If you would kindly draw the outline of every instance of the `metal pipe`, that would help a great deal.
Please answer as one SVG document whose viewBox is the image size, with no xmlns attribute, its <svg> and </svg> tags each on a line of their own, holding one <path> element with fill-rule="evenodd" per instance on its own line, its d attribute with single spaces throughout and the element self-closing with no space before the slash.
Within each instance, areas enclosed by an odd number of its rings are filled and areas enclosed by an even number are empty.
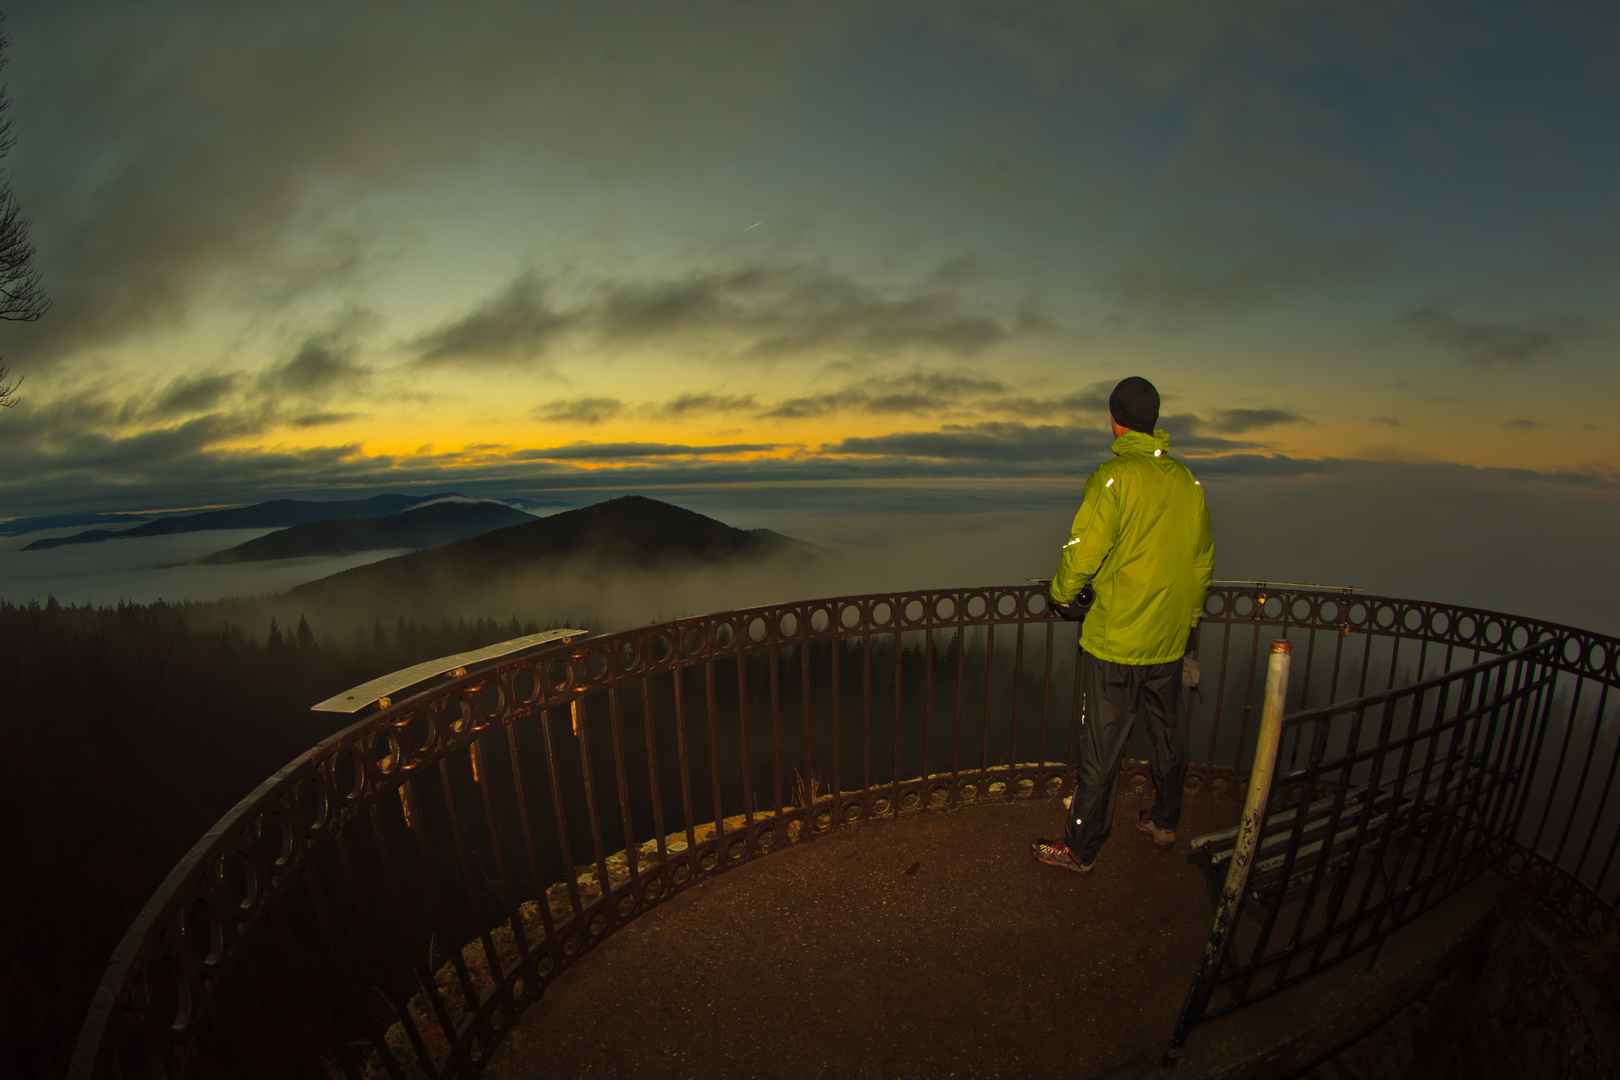
<svg viewBox="0 0 1620 1080">
<path fill-rule="evenodd" d="M 1260 730 L 1237 841 L 1205 951 L 1161 1063 L 1166 1067 L 1175 1067 L 1189 1032 L 1207 1004 L 1213 980 L 1227 946 L 1231 927 L 1247 882 L 1264 819 L 1281 731 L 1291 656 L 1291 644 L 1284 638 L 1271 643 Z"/>
</svg>

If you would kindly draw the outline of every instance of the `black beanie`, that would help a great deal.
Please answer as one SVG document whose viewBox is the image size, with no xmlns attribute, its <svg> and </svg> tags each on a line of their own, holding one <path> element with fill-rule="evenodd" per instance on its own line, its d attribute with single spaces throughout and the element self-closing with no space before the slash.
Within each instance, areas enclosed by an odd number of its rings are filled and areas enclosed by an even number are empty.
<svg viewBox="0 0 1620 1080">
<path fill-rule="evenodd" d="M 1155 386 L 1141 377 L 1132 376 L 1124 379 L 1116 386 L 1109 398 L 1109 410 L 1114 421 L 1127 428 L 1151 434 L 1157 422 L 1160 406 L 1160 398 Z"/>
</svg>

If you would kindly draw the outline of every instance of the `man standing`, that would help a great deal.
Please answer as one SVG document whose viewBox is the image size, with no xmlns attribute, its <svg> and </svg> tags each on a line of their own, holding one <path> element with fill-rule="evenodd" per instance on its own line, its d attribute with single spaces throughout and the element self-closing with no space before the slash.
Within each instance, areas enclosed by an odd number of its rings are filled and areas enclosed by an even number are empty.
<svg viewBox="0 0 1620 1080">
<path fill-rule="evenodd" d="M 1031 852 L 1042 863 L 1088 874 L 1111 829 L 1120 766 L 1137 714 L 1146 716 L 1150 738 L 1150 765 L 1157 794 L 1154 808 L 1141 814 L 1136 824 L 1158 847 L 1172 847 L 1181 811 L 1186 748 L 1178 714 L 1183 655 L 1201 617 L 1213 567 L 1213 537 L 1202 488 L 1185 466 L 1168 455 L 1169 435 L 1155 428 L 1161 402 L 1156 388 L 1144 378 L 1130 377 L 1118 383 L 1109 400 L 1116 459 L 1101 464 L 1089 478 L 1049 593 L 1055 609 L 1069 615 L 1083 590 L 1095 594 L 1088 612 L 1083 611 L 1079 675 L 1086 704 L 1078 745 L 1077 779 L 1064 841 L 1036 840 Z"/>
</svg>

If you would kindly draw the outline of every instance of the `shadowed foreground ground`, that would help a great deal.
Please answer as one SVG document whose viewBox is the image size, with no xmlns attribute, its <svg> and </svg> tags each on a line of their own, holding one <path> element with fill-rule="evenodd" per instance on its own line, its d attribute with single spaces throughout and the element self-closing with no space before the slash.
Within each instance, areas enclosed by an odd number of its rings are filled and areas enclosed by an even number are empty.
<svg viewBox="0 0 1620 1080">
<path fill-rule="evenodd" d="M 1027 852 L 1034 837 L 1061 835 L 1063 809 L 1057 800 L 1022 801 L 930 814 L 838 832 L 739 867 L 653 908 L 562 975 L 524 1016 L 483 1074 L 493 1080 L 547 1077 L 834 1076 L 847 1077 L 1032 1075 L 1099 1076 L 1161 1054 L 1210 927 L 1210 905 L 1200 872 L 1186 861 L 1188 837 L 1236 822 L 1237 802 L 1188 799 L 1175 850 L 1158 851 L 1130 824 L 1147 799 L 1127 796 L 1119 800 L 1114 833 L 1090 877 L 1038 865 Z"/>
</svg>

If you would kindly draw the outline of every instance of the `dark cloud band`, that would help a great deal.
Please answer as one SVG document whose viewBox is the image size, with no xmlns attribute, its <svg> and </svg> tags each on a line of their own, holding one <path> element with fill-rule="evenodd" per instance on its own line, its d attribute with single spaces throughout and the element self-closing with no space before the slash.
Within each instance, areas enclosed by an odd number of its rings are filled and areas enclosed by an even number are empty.
<svg viewBox="0 0 1620 1080">
<path fill-rule="evenodd" d="M 1431 305 L 1408 309 L 1395 318 L 1397 326 L 1417 334 L 1467 362 L 1483 366 L 1498 363 L 1528 363 L 1557 357 L 1569 345 L 1587 336 L 1594 328 L 1590 320 L 1577 314 L 1545 311 L 1515 320 L 1465 321 L 1442 307 Z"/>
</svg>

